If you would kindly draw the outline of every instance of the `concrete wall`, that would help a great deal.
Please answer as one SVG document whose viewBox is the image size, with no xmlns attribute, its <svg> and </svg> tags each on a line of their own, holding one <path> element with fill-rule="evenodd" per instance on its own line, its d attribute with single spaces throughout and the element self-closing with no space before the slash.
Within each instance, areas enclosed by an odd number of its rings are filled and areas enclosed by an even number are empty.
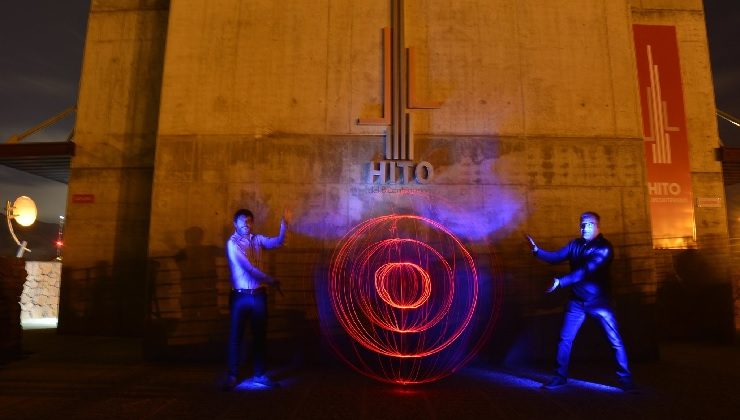
<svg viewBox="0 0 740 420">
<path fill-rule="evenodd" d="M 444 101 L 439 110 L 415 111 L 416 158 L 433 163 L 436 177 L 429 185 L 408 184 L 415 194 L 398 193 L 398 185 L 376 190 L 366 183 L 367 163 L 383 155 L 383 128 L 357 125 L 356 118 L 378 116 L 382 110 L 381 28 L 389 25 L 390 2 L 285 1 L 217 2 L 182 0 L 171 2 L 153 190 L 149 252 L 159 265 L 153 292 L 155 319 L 167 345 L 190 344 L 216 340 L 226 313 L 228 284 L 222 245 L 232 230 L 231 215 L 239 206 L 253 209 L 260 230 L 273 235 L 284 206 L 295 211 L 287 248 L 272 253 L 267 269 L 283 282 L 286 297 L 275 299 L 273 333 L 279 335 L 284 317 L 296 316 L 309 322 L 317 318 L 314 288 L 338 240 L 355 225 L 377 215 L 410 211 L 442 222 L 465 241 L 483 267 L 493 251 L 501 265 L 506 298 L 518 327 L 530 325 L 528 319 L 558 314 L 561 297 L 543 301 L 542 290 L 548 278 L 566 267 L 548 267 L 533 261 L 521 239 L 525 231 L 537 236 L 544 247 L 555 248 L 577 234 L 578 215 L 587 208 L 601 212 L 604 232 L 617 246 L 616 288 L 621 294 L 655 292 L 634 59 L 629 3 L 585 0 L 557 4 L 544 1 L 406 1 L 406 45 L 417 48 L 419 97 Z M 196 313 L 186 301 L 194 282 L 219 304 L 218 311 Z M 192 276 L 181 268 L 183 261 L 217 277 Z"/>
<path fill-rule="evenodd" d="M 630 16 L 625 2 L 580 0 L 564 5 L 543 1 L 515 1 L 511 0 L 447 2 L 412 0 L 406 2 L 406 45 L 416 47 L 420 66 L 417 81 L 420 96 L 444 101 L 445 106 L 436 112 L 419 113 L 418 133 L 482 135 L 638 136 L 638 99 L 629 88 L 633 85 Z M 378 134 L 379 128 L 355 125 L 356 118 L 380 113 L 382 72 L 379 66 L 381 28 L 389 25 L 390 2 L 321 1 L 255 2 L 221 1 L 216 3 L 199 1 L 172 1 L 172 5 L 159 135 L 244 135 L 257 137 L 277 132 L 312 134 Z"/>
<path fill-rule="evenodd" d="M 656 251 L 656 274 L 660 291 L 658 298 L 664 335 L 680 337 L 709 337 L 731 339 L 733 327 L 737 330 L 740 324 L 733 315 L 733 295 L 738 296 L 740 280 L 732 281 L 730 261 L 727 211 L 721 164 L 714 150 L 720 146 L 716 120 L 714 96 L 702 1 L 696 0 L 646 0 L 632 2 L 632 21 L 637 24 L 674 25 L 676 29 L 681 67 L 693 194 L 697 245 L 697 249 L 680 251 Z M 698 207 L 696 200 L 702 197 L 721 197 L 721 207 Z"/>
<path fill-rule="evenodd" d="M 101 332 L 121 334 L 140 334 L 143 308 L 149 208 L 167 17 L 168 2 L 163 0 L 92 0 L 88 25 L 75 131 L 76 156 L 72 159 L 65 231 L 65 262 L 61 296 L 60 330 L 71 332 Z M 89 198 L 78 203 L 80 196 Z"/>
<path fill-rule="evenodd" d="M 415 110 L 416 160 L 430 161 L 436 172 L 429 184 L 370 186 L 366 180 L 368 162 L 383 158 L 383 127 L 358 125 L 357 118 L 380 116 L 383 107 L 382 28 L 390 25 L 390 1 L 272 0 L 190 0 L 154 1 L 93 1 L 80 96 L 77 137 L 79 151 L 72 168 L 62 301 L 69 308 L 68 325 L 102 319 L 97 327 L 104 328 L 121 313 L 135 329 L 135 318 L 149 309 L 148 340 L 156 347 L 187 345 L 221 349 L 213 343 L 223 341 L 229 288 L 223 246 L 232 230 L 231 215 L 240 206 L 253 209 L 261 232 L 275 234 L 283 207 L 295 213 L 286 248 L 269 254 L 267 270 L 283 281 L 286 297 L 273 299 L 272 335 L 293 334 L 297 325 L 313 325 L 317 317 L 315 287 L 340 237 L 365 219 L 394 212 L 413 212 L 441 221 L 463 240 L 489 274 L 493 251 L 503 274 L 506 314 L 500 324 L 517 334 L 558 315 L 564 295 L 544 299 L 541 292 L 548 278 L 566 269 L 533 262 L 520 235 L 529 231 L 547 248 L 557 247 L 577 234 L 578 213 L 588 208 L 602 213 L 602 231 L 616 245 L 615 287 L 629 315 L 644 325 L 643 335 L 656 333 L 639 306 L 654 301 L 660 285 L 675 278 L 674 253 L 652 250 L 632 29 L 633 22 L 677 25 L 696 196 L 722 194 L 720 168 L 711 156 L 717 141 L 701 1 L 576 0 L 567 2 L 533 0 L 406 1 L 405 44 L 417 52 L 416 90 L 419 97 L 444 102 L 438 110 Z M 708 250 L 717 280 L 727 272 L 727 235 L 723 209 L 696 209 L 699 251 Z M 94 204 L 75 204 L 74 194 L 95 194 Z M 547 351 L 547 341 L 533 337 L 534 352 Z"/>
</svg>

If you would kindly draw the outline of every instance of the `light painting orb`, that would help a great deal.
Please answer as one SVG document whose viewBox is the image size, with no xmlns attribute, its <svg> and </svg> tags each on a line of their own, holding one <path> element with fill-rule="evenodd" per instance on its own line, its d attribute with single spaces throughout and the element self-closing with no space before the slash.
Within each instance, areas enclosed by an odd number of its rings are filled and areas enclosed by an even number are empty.
<svg viewBox="0 0 740 420">
<path fill-rule="evenodd" d="M 434 381 L 452 373 L 469 360 L 484 340 L 493 320 L 491 307 L 482 308 L 480 304 L 481 292 L 479 275 L 474 259 L 459 239 L 438 222 L 415 215 L 390 215 L 371 219 L 357 226 L 340 241 L 331 259 L 324 288 L 333 323 L 322 318 L 322 324 L 332 346 L 344 361 L 360 372 L 382 381 L 403 384 L 414 384 Z M 496 300 L 487 296 L 485 300 L 489 305 Z"/>
</svg>

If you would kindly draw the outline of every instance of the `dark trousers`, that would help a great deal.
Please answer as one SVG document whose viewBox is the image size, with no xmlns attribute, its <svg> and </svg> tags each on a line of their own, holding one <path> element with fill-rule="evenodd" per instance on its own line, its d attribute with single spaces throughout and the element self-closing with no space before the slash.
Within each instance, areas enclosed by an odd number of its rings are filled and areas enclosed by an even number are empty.
<svg viewBox="0 0 740 420">
<path fill-rule="evenodd" d="M 245 324 L 248 318 L 251 323 L 254 376 L 260 376 L 265 374 L 265 349 L 268 311 L 267 306 L 267 297 L 266 293 L 251 295 L 232 292 L 230 298 L 230 331 L 228 347 L 228 374 L 232 376 L 238 376 L 239 362 L 245 352 L 241 345 L 244 337 Z"/>
<path fill-rule="evenodd" d="M 613 349 L 617 366 L 617 375 L 622 378 L 631 376 L 628 366 L 627 356 L 622 339 L 619 333 L 614 313 L 606 301 L 589 303 L 571 300 L 568 304 L 565 314 L 563 326 L 561 330 L 557 356 L 557 374 L 567 378 L 569 361 L 573 342 L 587 315 L 593 317 L 599 321 Z"/>
</svg>

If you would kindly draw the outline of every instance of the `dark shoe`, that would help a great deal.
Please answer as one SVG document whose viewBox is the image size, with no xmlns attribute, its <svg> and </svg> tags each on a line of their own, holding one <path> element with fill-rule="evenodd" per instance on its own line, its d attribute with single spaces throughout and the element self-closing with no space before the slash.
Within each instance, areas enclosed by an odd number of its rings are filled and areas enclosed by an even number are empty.
<svg viewBox="0 0 740 420">
<path fill-rule="evenodd" d="M 271 388 L 280 388 L 280 383 L 272 380 L 270 378 L 265 375 L 261 375 L 259 376 L 255 376 L 252 378 L 252 382 Z"/>
<path fill-rule="evenodd" d="M 557 375 L 552 377 L 550 381 L 542 385 L 541 389 L 542 388 L 550 390 L 558 388 L 566 384 L 568 379 L 564 377 L 559 375 Z"/>
<path fill-rule="evenodd" d="M 620 377 L 618 380 L 618 386 L 622 391 L 627 392 L 636 392 L 637 388 L 634 382 L 631 377 Z"/>
<path fill-rule="evenodd" d="M 239 383 L 239 382 L 236 376 L 232 376 L 230 375 L 223 384 L 222 386 L 222 390 L 225 391 L 230 391 L 234 389 Z"/>
</svg>

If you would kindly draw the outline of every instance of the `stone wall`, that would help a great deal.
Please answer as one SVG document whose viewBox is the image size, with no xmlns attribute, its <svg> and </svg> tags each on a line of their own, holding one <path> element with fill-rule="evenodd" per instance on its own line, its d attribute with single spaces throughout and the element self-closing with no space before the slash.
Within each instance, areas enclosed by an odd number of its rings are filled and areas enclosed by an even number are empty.
<svg viewBox="0 0 740 420">
<path fill-rule="evenodd" d="M 58 318 L 58 312 L 59 296 L 62 262 L 44 262 L 30 261 L 26 263 L 27 278 L 25 282 L 20 302 L 21 308 L 21 322 L 28 319 L 49 318 Z"/>
</svg>

